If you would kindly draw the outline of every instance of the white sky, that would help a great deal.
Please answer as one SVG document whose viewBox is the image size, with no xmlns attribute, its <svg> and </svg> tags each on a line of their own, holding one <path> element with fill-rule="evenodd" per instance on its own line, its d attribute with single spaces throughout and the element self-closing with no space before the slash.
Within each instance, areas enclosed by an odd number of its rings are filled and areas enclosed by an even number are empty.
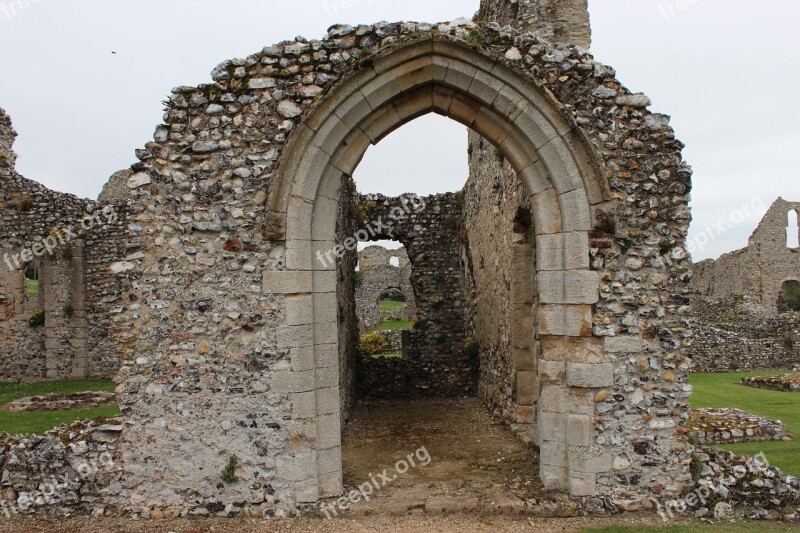
<svg viewBox="0 0 800 533">
<path fill-rule="evenodd" d="M 150 139 L 163 114 L 162 103 L 173 86 L 207 83 L 211 69 L 224 59 L 247 56 L 264 46 L 300 35 L 319 39 L 334 22 L 365 23 L 381 20 L 441 21 L 474 14 L 479 0 L 294 0 L 287 2 L 244 0 L 0 0 L 0 105 L 10 113 L 19 136 L 16 146 L 19 172 L 54 189 L 95 198 L 110 174 L 135 162 L 132 152 Z M 653 99 L 652 110 L 672 115 L 678 137 L 687 144 L 684 157 L 695 167 L 693 239 L 698 242 L 706 228 L 733 226 L 693 254 L 696 259 L 712 257 L 745 245 L 761 214 L 756 212 L 779 196 L 800 201 L 800 128 L 800 107 L 795 105 L 800 78 L 800 59 L 796 25 L 800 15 L 800 3 L 790 0 L 768 0 L 761 4 L 743 0 L 691 0 L 684 11 L 677 10 L 677 0 L 590 0 L 595 58 L 616 68 L 620 78 L 633 92 L 643 91 Z M 406 126 L 369 151 L 356 176 L 362 190 L 392 194 L 410 191 L 424 194 L 461 189 L 466 179 L 466 135 L 463 128 L 442 118 L 429 116 Z"/>
</svg>

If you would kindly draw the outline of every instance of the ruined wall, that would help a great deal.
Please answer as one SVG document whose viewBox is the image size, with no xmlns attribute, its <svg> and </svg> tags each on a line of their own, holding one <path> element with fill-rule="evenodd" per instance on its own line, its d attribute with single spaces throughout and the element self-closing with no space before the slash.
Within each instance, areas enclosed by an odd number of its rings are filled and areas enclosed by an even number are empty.
<svg viewBox="0 0 800 533">
<path fill-rule="evenodd" d="M 714 298 L 727 298 L 737 294 L 745 294 L 753 296 L 766 312 L 773 315 L 778 314 L 783 282 L 790 280 L 800 281 L 800 249 L 787 248 L 787 237 L 788 215 L 791 210 L 800 213 L 800 202 L 791 202 L 779 198 L 771 206 L 750 238 L 747 247 L 724 255 L 716 260 L 707 260 L 697 263 L 694 268 L 693 286 L 701 295 Z"/>
<path fill-rule="evenodd" d="M 283 515 L 341 491 L 340 432 L 347 384 L 341 320 L 350 313 L 336 302 L 348 298 L 345 262 L 310 270 L 311 258 L 332 248 L 346 233 L 310 223 L 311 216 L 328 211 L 342 219 L 341 184 L 328 180 L 317 190 L 299 190 L 306 184 L 290 182 L 292 217 L 268 209 L 267 199 L 288 174 L 286 142 L 311 137 L 321 108 L 334 105 L 342 79 L 366 79 L 392 55 L 400 57 L 414 44 L 428 51 L 426 66 L 404 64 L 386 90 L 404 93 L 412 72 L 423 86 L 437 85 L 438 112 L 490 110 L 475 94 L 467 103 L 446 90 L 456 87 L 467 94 L 477 67 L 500 73 L 491 79 L 518 95 L 510 107 L 527 101 L 522 92 L 535 93 L 543 120 L 560 127 L 547 142 L 536 145 L 556 187 L 528 191 L 542 211 L 535 244 L 541 258 L 537 283 L 543 297 L 535 323 L 547 359 L 539 362 L 538 442 L 542 449 L 541 473 L 546 486 L 581 496 L 600 495 L 635 503 L 654 494 L 677 495 L 689 481 L 690 448 L 678 434 L 685 420 L 689 392 L 683 346 L 689 286 L 688 258 L 679 251 L 688 227 L 691 174 L 666 116 L 648 112 L 646 97 L 631 94 L 615 78 L 615 72 L 574 47 L 548 44 L 529 35 L 476 27 L 462 20 L 442 25 L 407 23 L 333 27 L 321 42 L 298 38 L 219 65 L 208 85 L 175 88 L 153 140 L 136 152 L 140 160 L 127 180 L 131 209 L 124 228 L 126 256 L 112 258 L 109 295 L 115 306 L 110 314 L 121 363 L 119 397 L 126 420 L 119 444 L 125 475 L 102 502 L 147 513 L 167 507 L 192 515 L 235 514 L 253 506 L 266 515 Z M 458 324 L 467 314 L 462 297 L 461 230 L 426 211 L 412 231 L 436 230 L 442 248 L 453 247 L 454 265 L 422 272 L 422 291 L 449 313 L 445 323 L 435 316 L 424 316 L 420 352 L 431 356 L 429 370 L 451 361 L 433 358 L 433 347 L 451 349 L 454 376 L 465 376 L 465 362 L 457 357 L 467 330 Z M 328 163 L 315 146 L 299 170 L 312 174 Z M 666 268 L 659 262 L 659 243 L 666 238 L 675 242 L 674 262 Z M 239 459 L 238 484 L 226 485 L 220 477 L 234 455 Z M 363 144 L 366 130 L 338 124 Z M 382 96 L 365 90 L 354 106 Z M 505 109 L 506 115 L 524 116 L 528 109 Z M 436 390 L 465 390 L 448 381 Z M 458 55 L 472 59 L 472 70 L 459 63 Z M 580 169 L 558 167 L 558 162 L 580 165 Z M 574 161 L 572 151 L 592 161 Z M 507 156 L 523 157 L 507 146 Z"/>
<path fill-rule="evenodd" d="M 122 298 L 110 265 L 130 254 L 126 244 L 128 205 L 104 205 L 50 190 L 17 174 L 13 167 L 14 156 L 10 149 L 15 135 L 8 116 L 0 110 L 2 144 L 10 157 L 0 158 L 0 179 L 2 183 L 0 190 L 0 258 L 0 298 L 3 308 L 0 318 L 0 380 L 62 379 L 72 377 L 112 377 L 118 368 L 115 339 L 110 331 L 114 320 L 112 310 Z M 31 258 L 39 270 L 39 298 L 25 296 L 23 268 Z M 28 323 L 31 313 L 45 311 L 46 319 L 44 326 L 33 329 Z"/>
<path fill-rule="evenodd" d="M 509 423 L 532 423 L 536 396 L 536 350 L 534 328 L 535 303 L 534 242 L 529 195 L 500 152 L 477 134 L 470 132 L 469 148 L 470 178 L 465 188 L 465 223 L 467 242 L 464 264 L 467 271 L 465 292 L 469 295 L 468 318 L 471 333 L 480 345 L 480 371 L 479 394 L 491 411 Z"/>
<path fill-rule="evenodd" d="M 358 253 L 359 271 L 355 297 L 360 332 L 364 334 L 381 324 L 382 317 L 379 305 L 379 299 L 388 289 L 396 289 L 403 293 L 406 298 L 405 306 L 395 314 L 397 320 L 406 321 L 413 321 L 417 315 L 416 300 L 411 283 L 411 273 L 412 267 L 405 249 L 389 250 L 380 246 L 371 246 Z M 399 263 L 396 267 L 390 263 L 392 258 L 397 258 Z"/>
<path fill-rule="evenodd" d="M 481 0 L 480 9 L 475 17 L 476 21 L 496 22 L 502 25 L 509 25 L 519 32 L 536 32 L 548 41 L 573 44 L 587 50 L 591 44 L 591 31 L 588 7 L 588 0 Z"/>
<path fill-rule="evenodd" d="M 395 239 L 404 245 L 410 264 L 410 279 L 411 289 L 416 297 L 417 321 L 414 328 L 403 335 L 403 359 L 362 358 L 359 376 L 359 389 L 361 394 L 374 397 L 419 396 L 450 396 L 473 392 L 476 385 L 476 368 L 464 353 L 465 331 L 465 298 L 463 292 L 463 271 L 460 263 L 463 239 L 463 196 L 449 193 L 421 198 L 410 196 L 393 198 L 375 194 L 363 195 L 361 199 L 362 211 L 366 225 L 376 227 L 375 221 L 382 221 L 384 226 L 370 235 L 371 240 Z"/>
<path fill-rule="evenodd" d="M 687 347 L 687 354 L 692 359 L 694 372 L 721 372 L 775 369 L 792 369 L 800 364 L 800 312 L 777 315 L 767 314 L 754 296 L 742 294 L 725 298 L 710 298 L 696 296 L 692 299 L 691 316 L 693 335 Z"/>
</svg>

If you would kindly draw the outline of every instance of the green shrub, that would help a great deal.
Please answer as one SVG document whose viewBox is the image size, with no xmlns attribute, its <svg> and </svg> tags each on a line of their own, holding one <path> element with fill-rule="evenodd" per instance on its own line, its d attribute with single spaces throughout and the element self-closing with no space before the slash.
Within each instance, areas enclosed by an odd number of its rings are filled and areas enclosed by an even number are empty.
<svg viewBox="0 0 800 533">
<path fill-rule="evenodd" d="M 366 355 L 369 356 L 381 353 L 386 349 L 386 340 L 384 336 L 379 333 L 369 333 L 361 336 L 360 345 L 362 355 Z"/>
<path fill-rule="evenodd" d="M 479 342 L 475 340 L 471 335 L 465 341 L 463 349 L 463 352 L 467 359 L 473 369 L 479 368 L 480 364 L 480 346 Z"/>
<path fill-rule="evenodd" d="M 46 319 L 44 311 L 38 311 L 33 313 L 30 317 L 28 321 L 29 325 L 34 328 L 44 326 Z"/>
<path fill-rule="evenodd" d="M 696 484 L 699 482 L 703 468 L 703 462 L 698 453 L 693 453 L 691 457 L 690 470 L 691 475 L 694 483 Z"/>
<path fill-rule="evenodd" d="M 75 313 L 73 305 L 71 303 L 67 303 L 66 305 L 65 303 L 63 310 L 64 310 L 64 314 L 66 318 L 70 318 L 74 317 L 74 313 Z"/>
<path fill-rule="evenodd" d="M 222 481 L 229 485 L 235 483 L 239 480 L 236 475 L 236 471 L 239 465 L 237 456 L 233 454 L 230 458 L 228 463 L 224 469 L 221 476 Z"/>
<path fill-rule="evenodd" d="M 29 196 L 23 196 L 19 201 L 18 205 L 18 209 L 21 211 L 26 212 L 33 208 L 34 203 L 33 199 Z"/>
</svg>

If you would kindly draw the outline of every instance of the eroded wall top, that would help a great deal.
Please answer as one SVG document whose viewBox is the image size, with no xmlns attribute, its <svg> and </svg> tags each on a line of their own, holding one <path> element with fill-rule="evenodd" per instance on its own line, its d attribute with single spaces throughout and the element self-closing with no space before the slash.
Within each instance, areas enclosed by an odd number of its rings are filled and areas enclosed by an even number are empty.
<svg viewBox="0 0 800 533">
<path fill-rule="evenodd" d="M 482 0 L 480 9 L 477 16 L 479 20 L 490 22 L 495 21 L 503 25 L 510 25 L 518 31 L 523 32 L 533 31 L 538 32 L 553 42 L 562 42 L 572 44 L 587 50 L 591 44 L 591 35 L 590 18 L 588 8 L 588 0 Z"/>
</svg>

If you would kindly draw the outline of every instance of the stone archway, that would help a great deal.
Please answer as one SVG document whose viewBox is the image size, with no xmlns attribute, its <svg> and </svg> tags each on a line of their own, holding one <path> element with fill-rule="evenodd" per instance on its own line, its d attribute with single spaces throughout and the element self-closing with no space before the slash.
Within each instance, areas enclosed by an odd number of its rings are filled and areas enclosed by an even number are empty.
<svg viewBox="0 0 800 533">
<path fill-rule="evenodd" d="M 682 340 L 688 336 L 685 314 L 691 279 L 688 257 L 678 249 L 687 239 L 691 174 L 666 116 L 650 112 L 648 98 L 630 93 L 608 68 L 575 47 L 544 42 L 534 33 L 510 36 L 493 26 L 458 21 L 441 25 L 406 23 L 332 27 L 324 40 L 284 42 L 243 59 L 227 61 L 212 71 L 213 84 L 175 88 L 163 123 L 142 151 L 128 185 L 137 210 L 132 218 L 129 261 L 120 275 L 125 303 L 114 322 L 121 363 L 119 397 L 128 424 L 121 441 L 129 482 L 138 495 L 157 494 L 157 501 L 232 503 L 246 502 L 252 489 L 273 508 L 291 509 L 341 491 L 341 451 L 342 375 L 337 348 L 353 340 L 338 306 L 337 289 L 347 286 L 333 265 L 320 264 L 316 257 L 337 243 L 336 218 L 344 212 L 343 177 L 350 175 L 369 145 L 414 118 L 432 112 L 453 118 L 491 141 L 525 184 L 532 208 L 536 259 L 536 344 L 526 356 L 534 357 L 540 394 L 536 395 L 536 439 L 542 451 L 540 472 L 548 489 L 567 489 L 573 495 L 600 494 L 639 501 L 654 494 L 677 495 L 689 481 L 690 450 L 682 433 L 690 390 Z M 251 484 L 219 485 L 219 473 L 234 455 Z M 676 248 L 668 265 L 659 260 L 660 244 L 668 239 Z"/>
<path fill-rule="evenodd" d="M 589 268 L 589 233 L 593 228 L 594 209 L 610 199 L 593 152 L 572 119 L 548 93 L 503 63 L 450 38 L 430 35 L 393 48 L 354 73 L 323 100 L 295 134 L 279 172 L 279 180 L 268 203 L 272 216 L 286 221 L 287 271 L 266 273 L 266 287 L 293 285 L 313 299 L 313 347 L 316 363 L 317 424 L 316 447 L 320 496 L 338 495 L 341 490 L 341 433 L 339 407 L 329 402 L 341 392 L 330 386 L 330 375 L 338 373 L 337 317 L 335 304 L 336 274 L 332 266 L 318 263 L 313 258 L 337 245 L 335 232 L 342 176 L 351 176 L 367 148 L 407 122 L 432 111 L 462 123 L 492 142 L 504 155 L 530 192 L 539 259 L 537 266 L 539 308 L 536 333 L 543 345 L 538 368 L 541 386 L 535 438 L 542 448 L 540 474 L 547 489 L 569 489 L 574 496 L 595 493 L 594 476 L 609 467 L 600 461 L 588 466 L 583 454 L 591 445 L 593 404 L 591 390 L 613 385 L 613 366 L 590 356 L 598 351 L 598 340 L 592 337 L 592 306 L 599 300 L 599 275 Z"/>
</svg>

